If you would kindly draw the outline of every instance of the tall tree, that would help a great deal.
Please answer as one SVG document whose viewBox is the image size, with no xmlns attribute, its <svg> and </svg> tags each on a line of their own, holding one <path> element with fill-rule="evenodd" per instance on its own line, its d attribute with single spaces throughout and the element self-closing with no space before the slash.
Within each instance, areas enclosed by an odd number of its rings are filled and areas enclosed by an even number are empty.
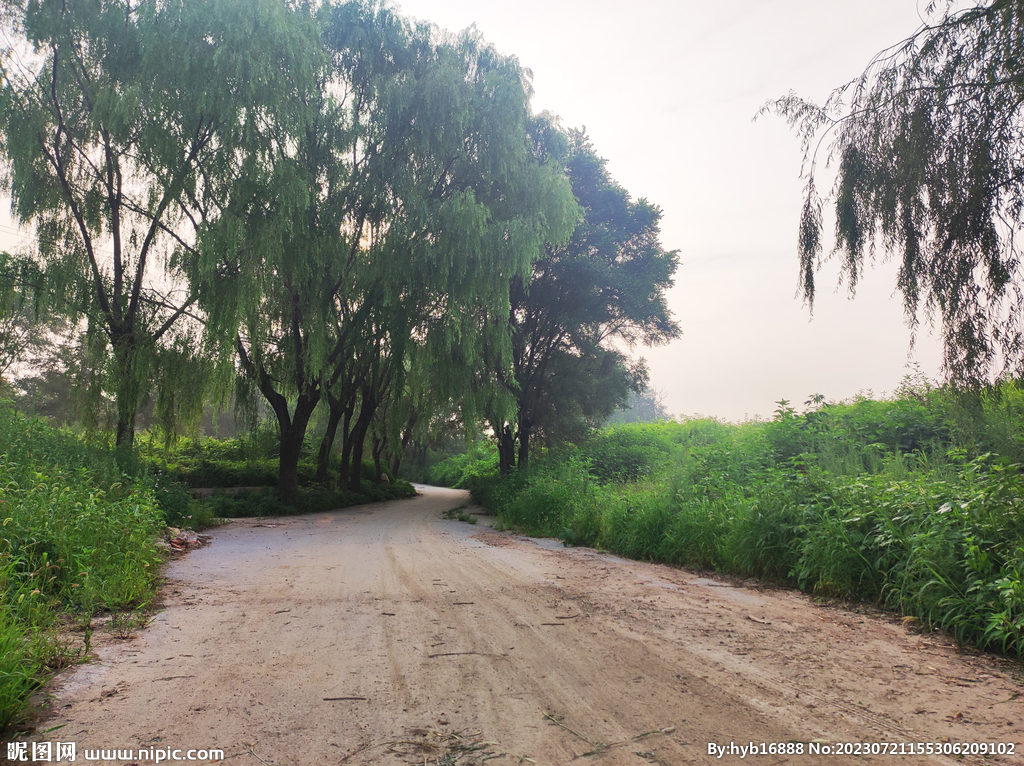
<svg viewBox="0 0 1024 766">
<path fill-rule="evenodd" d="M 620 348 L 664 343 L 680 334 L 666 304 L 665 291 L 672 285 L 677 263 L 676 251 L 666 251 L 659 241 L 661 210 L 643 199 L 632 200 L 627 191 L 613 181 L 584 132 L 568 131 L 565 167 L 584 217 L 566 245 L 548 244 L 528 277 L 513 277 L 507 325 L 511 336 L 511 356 L 484 350 L 498 382 L 515 398 L 514 416 L 490 415 L 491 425 L 498 440 L 502 471 L 528 467 L 532 439 L 580 438 L 590 426 L 600 425 L 616 407 L 625 402 L 630 390 L 642 391 L 648 381 L 643 363 L 631 362 Z M 549 128 L 539 135 L 538 146 L 559 152 L 559 136 Z"/>
<path fill-rule="evenodd" d="M 259 173 L 266 177 L 231 223 L 208 236 L 203 271 L 231 276 L 203 281 L 217 326 L 231 329 L 244 368 L 277 412 L 282 439 L 280 497 L 293 503 L 298 488 L 291 468 L 313 409 L 336 382 L 350 385 L 342 411 L 354 402 L 352 388 L 358 388 L 359 410 L 347 409 L 352 421 L 348 482 L 356 487 L 363 442 L 374 414 L 404 366 L 403 350 L 411 340 L 449 347 L 468 343 L 476 330 L 463 308 L 474 300 L 507 311 L 509 276 L 526 271 L 543 241 L 567 238 L 576 210 L 569 187 L 559 172 L 534 161 L 527 133 L 529 88 L 518 62 L 498 54 L 473 32 L 450 38 L 429 25 L 415 25 L 374 2 L 321 5 L 318 17 L 330 63 L 317 90 L 307 96 L 309 113 L 296 134 L 275 143 Z M 356 375 L 350 365 L 364 365 Z"/>
<path fill-rule="evenodd" d="M 963 3 L 935 1 L 928 4 L 929 19 L 908 38 L 876 55 L 858 78 L 836 89 L 822 107 L 791 94 L 767 104 L 763 110 L 781 113 L 797 131 L 803 144 L 806 193 L 800 221 L 799 250 L 802 295 L 813 306 L 817 270 L 822 258 L 823 205 L 832 203 L 836 218 L 836 251 L 851 292 L 856 288 L 867 260 L 873 259 L 877 249 L 900 263 L 896 286 L 902 294 L 908 323 L 916 329 L 922 317 L 941 321 L 947 374 L 961 382 L 979 381 L 998 368 L 1019 369 L 1024 353 L 1024 281 L 1016 242 L 1024 209 L 1024 89 L 1024 6 L 1016 0 Z M 831 194 L 822 199 L 815 185 L 820 152 L 838 164 L 838 176 Z"/>
<path fill-rule="evenodd" d="M 151 383 L 157 355 L 188 320 L 197 296 L 183 285 L 183 266 L 196 257 L 195 232 L 217 218 L 228 188 L 262 123 L 286 110 L 285 72 L 302 70 L 310 42 L 283 0 L 41 0 L 23 3 L 7 0 L 4 5 L 7 46 L 0 64 L 0 148 L 16 219 L 35 228 L 37 253 L 55 306 L 103 331 L 110 354 L 110 380 L 117 406 L 117 444 L 133 442 L 136 412 Z"/>
</svg>

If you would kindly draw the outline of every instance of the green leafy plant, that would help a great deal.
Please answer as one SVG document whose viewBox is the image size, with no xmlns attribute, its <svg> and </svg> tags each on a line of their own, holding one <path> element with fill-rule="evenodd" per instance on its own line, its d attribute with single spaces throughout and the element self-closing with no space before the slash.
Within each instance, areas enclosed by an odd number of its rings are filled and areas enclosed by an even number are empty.
<svg viewBox="0 0 1024 766">
<path fill-rule="evenodd" d="M 550 454 L 528 471 L 479 481 L 472 486 L 475 499 L 499 515 L 499 523 L 535 534 L 557 536 L 570 545 L 594 545 L 625 555 L 762 578 L 792 585 L 822 596 L 874 602 L 915 620 L 919 625 L 944 629 L 959 641 L 1014 656 L 1024 653 L 1024 468 L 1015 461 L 1016 440 L 1006 435 L 1024 433 L 1018 384 L 1007 382 L 974 397 L 977 410 L 965 415 L 961 396 L 910 380 L 893 400 L 874 400 L 866 396 L 833 404 L 812 396 L 803 415 L 782 399 L 772 421 L 731 425 L 708 420 L 615 427 L 596 436 L 578 450 Z M 984 449 L 1002 443 L 1006 454 Z"/>
</svg>

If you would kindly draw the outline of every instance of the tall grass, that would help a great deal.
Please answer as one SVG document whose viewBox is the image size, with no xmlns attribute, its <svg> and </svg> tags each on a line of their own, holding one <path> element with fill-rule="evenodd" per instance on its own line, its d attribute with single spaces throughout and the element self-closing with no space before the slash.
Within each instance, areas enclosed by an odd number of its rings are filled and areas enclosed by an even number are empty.
<svg viewBox="0 0 1024 766">
<path fill-rule="evenodd" d="M 949 632 L 960 641 L 1013 656 L 1024 656 L 1024 478 L 1019 461 L 1024 457 L 1024 393 L 1014 383 L 969 397 L 936 389 L 907 387 L 896 400 L 865 399 L 813 408 L 801 414 L 782 401 L 773 421 L 733 425 L 707 420 L 619 427 L 600 433 L 570 456 L 548 458 L 528 473 L 478 479 L 473 486 L 475 496 L 508 523 L 537 534 L 561 537 L 569 545 L 595 545 L 627 556 L 768 579 L 823 596 L 870 601 Z"/>
<path fill-rule="evenodd" d="M 153 598 L 158 557 L 154 543 L 164 521 L 149 484 L 124 476 L 110 451 L 92 448 L 72 435 L 15 413 L 9 406 L 0 404 L 0 659 L 0 727 L 16 719 L 28 692 L 37 684 L 46 668 L 62 661 L 64 651 L 56 640 L 55 615 L 67 611 L 87 621 L 97 610 L 121 610 L 141 607 Z"/>
</svg>

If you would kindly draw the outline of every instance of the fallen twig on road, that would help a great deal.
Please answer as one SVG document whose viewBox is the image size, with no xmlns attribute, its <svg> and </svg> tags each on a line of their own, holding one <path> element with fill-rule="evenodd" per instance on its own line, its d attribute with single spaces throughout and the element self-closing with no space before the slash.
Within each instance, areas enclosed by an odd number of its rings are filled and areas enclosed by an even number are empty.
<svg viewBox="0 0 1024 766">
<path fill-rule="evenodd" d="M 464 652 L 452 652 L 429 654 L 428 658 L 444 657 L 449 656 L 454 656 L 473 655 L 489 657 L 496 657 L 503 658 L 508 655 L 502 654 L 495 654 L 470 651 Z"/>
<path fill-rule="evenodd" d="M 564 729 L 580 739 L 595 747 L 601 747 L 602 743 L 595 742 L 582 735 L 565 725 L 562 720 L 550 713 L 545 712 L 544 716 L 558 726 Z"/>
<path fill-rule="evenodd" d="M 674 726 L 667 727 L 642 733 L 621 741 L 613 743 L 606 743 L 594 741 L 565 725 L 560 718 L 550 713 L 545 712 L 544 717 L 583 741 L 591 745 L 594 749 L 577 755 L 572 759 L 601 755 L 614 748 L 620 747 L 650 736 L 672 734 L 675 730 Z"/>
<path fill-rule="evenodd" d="M 623 746 L 647 737 L 655 735 L 666 735 L 674 732 L 675 726 L 657 730 L 655 730 L 636 735 L 620 742 L 604 744 L 605 743 L 598 744 L 595 750 L 583 753 L 573 758 L 575 759 L 603 754 L 611 749 Z"/>
<path fill-rule="evenodd" d="M 254 750 L 255 742 L 250 744 L 246 743 L 249 749 L 249 753 L 266 766 L 272 766 L 270 764 L 257 754 L 256 754 Z"/>
</svg>

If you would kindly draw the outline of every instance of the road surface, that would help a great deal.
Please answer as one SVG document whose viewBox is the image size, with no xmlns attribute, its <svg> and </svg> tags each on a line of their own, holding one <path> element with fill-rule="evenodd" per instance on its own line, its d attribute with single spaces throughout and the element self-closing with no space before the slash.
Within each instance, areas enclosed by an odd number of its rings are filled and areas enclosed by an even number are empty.
<svg viewBox="0 0 1024 766">
<path fill-rule="evenodd" d="M 800 594 L 701 577 L 685 570 L 621 559 L 588 549 L 569 549 L 441 517 L 468 500 L 465 492 L 420 486 L 417 498 L 300 517 L 240 520 L 214 530 L 212 544 L 168 564 L 163 610 L 131 641 L 107 640 L 96 663 L 78 668 L 52 685 L 48 716 L 33 740 L 75 742 L 80 762 L 87 749 L 120 749 L 136 763 L 154 762 L 156 750 L 221 749 L 232 765 L 407 763 L 676 764 L 954 763 L 954 759 L 915 754 L 917 745 L 1013 744 L 1017 753 L 987 762 L 1024 764 L 1024 702 L 1021 677 L 1009 663 L 963 653 L 937 634 L 915 634 L 893 619 L 815 603 Z M 820 755 L 841 742 L 896 748 L 898 753 L 865 758 Z"/>
</svg>

